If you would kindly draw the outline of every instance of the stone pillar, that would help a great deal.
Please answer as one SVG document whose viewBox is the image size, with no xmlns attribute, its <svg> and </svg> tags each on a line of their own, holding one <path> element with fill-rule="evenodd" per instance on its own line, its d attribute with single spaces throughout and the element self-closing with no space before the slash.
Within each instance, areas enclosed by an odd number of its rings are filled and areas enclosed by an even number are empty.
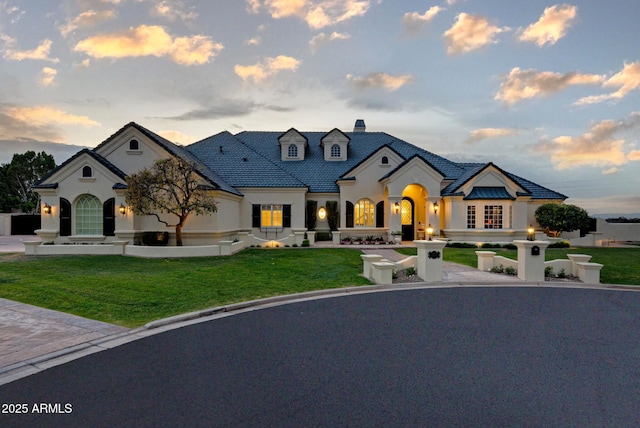
<svg viewBox="0 0 640 428">
<path fill-rule="evenodd" d="M 372 263 L 376 262 L 380 262 L 384 256 L 378 255 L 364 254 L 360 256 L 363 261 L 363 276 L 367 278 L 373 278 L 372 271 Z"/>
<path fill-rule="evenodd" d="M 518 252 L 518 277 L 524 281 L 535 282 L 543 282 L 545 279 L 545 251 L 550 242 L 548 241 L 542 241 L 514 240 L 513 243 L 517 246 Z"/>
<path fill-rule="evenodd" d="M 578 271 L 578 276 L 581 281 L 586 284 L 600 284 L 600 271 L 604 265 L 596 263 L 580 262 L 581 263 L 576 263 Z"/>
<path fill-rule="evenodd" d="M 338 245 L 340 244 L 341 236 L 341 232 L 339 231 L 332 231 L 332 242 L 334 245 Z"/>
<path fill-rule="evenodd" d="M 37 255 L 39 246 L 42 244 L 42 241 L 24 241 L 23 243 L 25 247 L 25 255 Z"/>
<path fill-rule="evenodd" d="M 442 272 L 443 250 L 446 245 L 446 241 L 432 240 L 433 241 L 423 240 L 417 240 L 413 242 L 417 249 L 417 275 L 426 282 L 442 282 Z"/>
<path fill-rule="evenodd" d="M 306 233 L 306 229 L 292 229 L 292 232 L 295 236 L 295 243 L 297 246 L 301 246 L 303 242 L 305 233 Z"/>
<path fill-rule="evenodd" d="M 478 257 L 478 269 L 482 271 L 490 271 L 494 266 L 494 258 L 497 252 L 489 251 L 474 251 Z"/>
<path fill-rule="evenodd" d="M 578 270 L 577 263 L 584 263 L 589 262 L 592 256 L 588 255 L 580 254 L 567 254 L 567 257 L 571 260 L 572 264 L 572 269 L 571 274 L 576 277 L 578 276 Z"/>
<path fill-rule="evenodd" d="M 373 279 L 376 283 L 385 285 L 392 284 L 393 280 L 393 270 L 395 266 L 393 263 L 385 262 L 373 262 L 372 265 L 372 269 Z"/>
<path fill-rule="evenodd" d="M 221 241 L 219 242 L 220 254 L 222 256 L 230 256 L 232 253 L 232 247 L 233 241 Z"/>
<path fill-rule="evenodd" d="M 115 253 L 119 255 L 125 255 L 125 248 L 129 241 L 123 240 L 118 240 L 116 241 L 112 241 L 112 243 L 111 243 L 115 249 Z"/>
<path fill-rule="evenodd" d="M 307 236 L 309 241 L 309 245 L 312 246 L 316 245 L 315 244 L 315 238 L 316 232 L 314 231 L 307 231 Z"/>
</svg>

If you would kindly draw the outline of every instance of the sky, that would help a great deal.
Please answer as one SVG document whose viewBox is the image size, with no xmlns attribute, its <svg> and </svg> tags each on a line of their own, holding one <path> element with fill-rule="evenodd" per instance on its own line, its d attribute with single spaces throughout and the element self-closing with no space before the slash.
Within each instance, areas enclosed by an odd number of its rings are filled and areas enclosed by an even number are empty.
<svg viewBox="0 0 640 428">
<path fill-rule="evenodd" d="M 591 213 L 640 213 L 640 25 L 640 3 L 636 0 L 579 0 L 562 3 L 539 0 L 200 0 L 0 0 L 0 163 L 10 162 L 13 153 L 35 150 L 53 154 L 58 165 L 82 147 L 95 147 L 131 120 L 179 144 L 189 144 L 223 131 L 285 131 L 292 127 L 302 131 L 352 130 L 356 119 L 365 119 L 368 131 L 383 131 L 456 162 L 494 162 L 499 167 L 569 196 L 566 202 L 581 206 Z"/>
</svg>

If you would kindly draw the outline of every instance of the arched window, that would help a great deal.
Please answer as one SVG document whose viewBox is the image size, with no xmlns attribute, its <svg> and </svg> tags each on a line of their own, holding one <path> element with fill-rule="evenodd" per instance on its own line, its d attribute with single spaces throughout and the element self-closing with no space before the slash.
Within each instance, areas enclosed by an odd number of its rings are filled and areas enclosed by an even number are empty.
<svg viewBox="0 0 640 428">
<path fill-rule="evenodd" d="M 103 235 L 103 207 L 99 199 L 92 195 L 86 194 L 79 197 L 75 204 L 75 224 L 76 228 L 75 233 L 77 235 Z"/>
<path fill-rule="evenodd" d="M 82 177 L 84 178 L 88 178 L 92 177 L 92 168 L 89 166 L 84 166 L 82 170 Z"/>
<path fill-rule="evenodd" d="M 341 157 L 341 149 L 339 145 L 338 144 L 334 144 L 331 146 L 330 153 L 331 158 L 337 158 Z"/>
<path fill-rule="evenodd" d="M 296 145 L 294 144 L 290 144 L 288 147 L 288 157 L 294 157 L 292 158 L 298 157 L 298 149 Z"/>
<path fill-rule="evenodd" d="M 354 210 L 355 226 L 374 227 L 375 221 L 375 204 L 371 200 L 367 199 L 361 199 L 355 203 Z"/>
<path fill-rule="evenodd" d="M 133 151 L 134 150 L 139 150 L 139 142 L 135 139 L 131 139 L 129 143 L 129 149 Z"/>
<path fill-rule="evenodd" d="M 384 165 L 388 165 L 389 163 L 388 157 L 387 156 L 383 156 L 381 159 L 381 164 Z"/>
</svg>

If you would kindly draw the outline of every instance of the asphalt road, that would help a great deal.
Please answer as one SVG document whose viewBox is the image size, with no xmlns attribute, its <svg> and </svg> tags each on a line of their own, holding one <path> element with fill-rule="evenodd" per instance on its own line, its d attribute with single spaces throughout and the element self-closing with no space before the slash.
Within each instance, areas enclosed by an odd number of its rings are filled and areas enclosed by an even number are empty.
<svg viewBox="0 0 640 428">
<path fill-rule="evenodd" d="M 535 288 L 467 288 L 411 290 L 355 295 L 284 305 L 235 315 L 166 332 L 79 359 L 0 387 L 0 426 L 112 427 L 209 426 L 219 427 L 404 426 L 639 426 L 640 418 L 640 293 L 602 290 Z M 27 414 L 6 414 L 11 405 L 27 404 Z M 59 413 L 36 413 L 42 409 Z"/>
</svg>

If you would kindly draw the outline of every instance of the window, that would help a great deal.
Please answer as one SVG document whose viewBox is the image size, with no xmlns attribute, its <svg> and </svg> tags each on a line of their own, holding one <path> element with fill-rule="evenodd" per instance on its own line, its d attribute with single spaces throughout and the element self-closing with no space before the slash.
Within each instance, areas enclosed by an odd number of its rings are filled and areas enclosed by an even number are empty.
<svg viewBox="0 0 640 428">
<path fill-rule="evenodd" d="M 486 205 L 484 208 L 484 229 L 503 229 L 503 207 L 499 205 Z"/>
<path fill-rule="evenodd" d="M 288 147 L 288 157 L 297 158 L 298 156 L 298 148 L 296 145 L 292 144 L 291 143 Z"/>
<path fill-rule="evenodd" d="M 383 165 L 387 165 L 389 164 L 389 160 L 387 156 L 383 156 L 381 160 L 381 164 Z"/>
<path fill-rule="evenodd" d="M 85 178 L 91 178 L 92 176 L 92 168 L 89 166 L 84 166 L 82 170 L 82 177 Z"/>
<path fill-rule="evenodd" d="M 374 226 L 375 216 L 375 206 L 372 201 L 366 199 L 362 199 L 357 201 L 354 207 L 355 226 L 372 227 Z"/>
<path fill-rule="evenodd" d="M 341 157 L 341 149 L 339 145 L 338 144 L 334 144 L 331 146 L 330 153 L 331 158 L 337 158 Z"/>
<path fill-rule="evenodd" d="M 103 231 L 103 214 L 102 205 L 97 197 L 86 194 L 81 196 L 80 196 L 76 203 L 76 210 L 75 214 L 76 222 L 76 229 L 75 233 L 78 235 L 102 235 Z"/>
<path fill-rule="evenodd" d="M 133 151 L 135 151 L 139 150 L 139 143 L 136 139 L 132 139 L 129 143 L 129 149 Z"/>
<path fill-rule="evenodd" d="M 407 199 L 403 199 L 401 205 L 401 225 L 413 225 L 413 207 L 412 202 Z"/>
<path fill-rule="evenodd" d="M 470 229 L 475 229 L 476 227 L 476 207 L 474 206 L 468 206 L 467 209 L 467 228 Z"/>
<path fill-rule="evenodd" d="M 252 227 L 274 229 L 279 229 L 291 227 L 291 205 L 271 204 L 254 204 L 252 207 Z"/>
</svg>

